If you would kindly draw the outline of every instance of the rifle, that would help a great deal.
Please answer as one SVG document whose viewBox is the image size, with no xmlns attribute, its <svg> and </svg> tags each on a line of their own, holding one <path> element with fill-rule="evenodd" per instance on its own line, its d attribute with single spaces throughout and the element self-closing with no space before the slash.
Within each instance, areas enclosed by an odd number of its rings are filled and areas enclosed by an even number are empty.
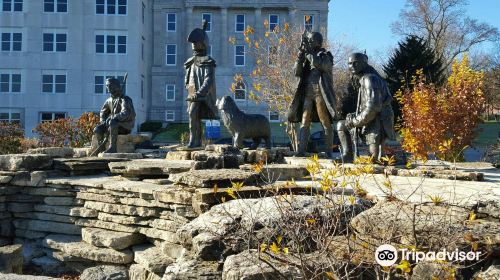
<svg viewBox="0 0 500 280">
<path fill-rule="evenodd" d="M 96 156 L 104 147 L 104 145 L 108 142 L 109 134 L 109 132 L 102 141 L 103 142 L 99 143 L 96 149 L 90 153 L 90 157 Z M 123 95 L 125 91 L 125 87 L 128 77 L 128 73 L 127 71 L 122 82 L 121 88 L 122 92 Z M 106 120 L 106 124 L 108 122 L 109 118 L 109 116 Z"/>
</svg>

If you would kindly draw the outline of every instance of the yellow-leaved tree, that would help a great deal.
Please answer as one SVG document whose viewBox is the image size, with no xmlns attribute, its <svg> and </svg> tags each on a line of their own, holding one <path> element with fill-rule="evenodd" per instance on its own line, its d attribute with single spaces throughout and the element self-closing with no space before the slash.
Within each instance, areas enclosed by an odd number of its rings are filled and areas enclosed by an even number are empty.
<svg viewBox="0 0 500 280">
<path fill-rule="evenodd" d="M 482 87 L 484 74 L 470 68 L 466 54 L 461 61 L 456 60 L 452 66 L 452 72 L 446 84 L 440 87 L 427 83 L 421 70 L 412 79 L 413 89 L 402 89 L 395 95 L 402 106 L 403 125 L 400 129 L 403 139 L 402 145 L 405 150 L 411 153 L 418 159 L 427 159 L 432 153 L 441 159 L 453 161 L 463 161 L 463 150 L 471 144 L 475 136 L 477 126 L 481 121 L 480 117 L 484 110 L 485 104 L 485 99 L 482 91 Z"/>
</svg>

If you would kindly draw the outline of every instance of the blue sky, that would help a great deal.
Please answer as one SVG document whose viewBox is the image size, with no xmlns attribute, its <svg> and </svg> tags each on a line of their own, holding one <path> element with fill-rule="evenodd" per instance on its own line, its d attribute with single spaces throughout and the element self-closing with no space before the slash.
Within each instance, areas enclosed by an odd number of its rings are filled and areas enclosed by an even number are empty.
<svg viewBox="0 0 500 280">
<path fill-rule="evenodd" d="M 328 36 L 329 40 L 340 40 L 356 47 L 360 50 L 366 49 L 368 55 L 380 61 L 387 52 L 395 47 L 400 37 L 393 35 L 390 28 L 390 24 L 398 19 L 399 13 L 404 6 L 406 1 L 402 0 L 331 0 L 329 5 Z M 469 5 L 466 7 L 467 13 L 470 17 L 489 24 L 500 29 L 500 0 L 469 0 Z M 493 46 L 488 44 L 482 47 L 488 50 Z"/>
</svg>

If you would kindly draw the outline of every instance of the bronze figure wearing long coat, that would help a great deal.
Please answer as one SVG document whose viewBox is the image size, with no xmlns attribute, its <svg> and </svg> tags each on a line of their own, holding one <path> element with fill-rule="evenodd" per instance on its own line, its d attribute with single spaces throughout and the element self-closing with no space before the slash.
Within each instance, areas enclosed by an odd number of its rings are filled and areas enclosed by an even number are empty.
<svg viewBox="0 0 500 280">
<path fill-rule="evenodd" d="M 320 83 L 320 88 L 323 99 L 328 110 L 332 121 L 335 116 L 335 104 L 336 104 L 333 86 L 333 75 L 332 71 L 333 63 L 333 55 L 328 51 L 322 49 L 315 55 L 311 55 L 314 66 L 321 70 Z M 297 88 L 288 113 L 288 122 L 298 123 L 302 120 L 304 100 L 306 93 L 306 83 L 304 79 L 309 71 L 311 71 L 311 66 L 308 59 L 302 62 L 297 61 L 294 66 L 294 72 L 296 77 L 300 77 L 297 83 Z M 313 108 L 313 113 L 312 122 L 320 122 L 316 108 Z"/>
<path fill-rule="evenodd" d="M 189 58 L 184 65 L 186 71 L 185 80 L 185 85 L 188 89 L 188 94 L 192 96 L 193 92 L 189 92 L 189 87 L 190 85 L 194 86 L 195 91 L 199 94 L 198 98 L 199 108 L 199 115 L 201 119 L 213 119 L 217 118 L 216 97 L 215 74 L 215 69 L 216 65 L 215 60 L 208 56 L 194 56 Z M 193 103 L 190 100 L 189 103 Z"/>
</svg>

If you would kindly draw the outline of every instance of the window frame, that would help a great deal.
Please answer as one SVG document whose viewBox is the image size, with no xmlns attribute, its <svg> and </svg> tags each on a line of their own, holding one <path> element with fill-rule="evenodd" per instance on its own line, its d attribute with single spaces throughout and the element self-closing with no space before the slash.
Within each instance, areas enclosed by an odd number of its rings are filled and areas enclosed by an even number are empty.
<svg viewBox="0 0 500 280">
<path fill-rule="evenodd" d="M 22 76 L 23 76 L 20 70 L 0 69 L 0 95 L 3 94 L 21 94 L 23 91 L 23 80 Z M 7 74 L 8 78 L 8 82 L 7 80 L 8 87 L 8 91 L 4 92 L 2 91 L 2 87 L 5 82 L 2 81 L 2 76 Z M 17 83 L 19 88 L 19 91 L 13 91 L 14 83 L 13 78 L 14 74 L 19 76 L 19 83 Z"/>
<path fill-rule="evenodd" d="M 205 31 L 207 32 L 211 32 L 212 30 L 212 26 L 213 20 L 212 13 L 206 12 L 205 12 L 201 14 L 202 24 L 205 18 L 205 16 L 208 16 L 209 17 L 207 28 Z"/>
<path fill-rule="evenodd" d="M 0 122 L 17 123 L 18 123 L 22 126 L 24 125 L 23 122 L 23 111 L 22 109 L 12 108 L 0 108 Z M 1 114 L 6 114 L 9 116 L 5 119 L 6 118 L 1 118 Z M 14 114 L 19 114 L 19 119 L 13 117 Z"/>
<path fill-rule="evenodd" d="M 166 31 L 169 32 L 176 32 L 177 30 L 177 14 L 175 13 L 166 13 Z M 169 21 L 169 16 L 173 14 L 174 20 L 173 22 Z M 169 24 L 173 24 L 174 28 L 175 29 L 171 30 L 169 28 Z"/>
<path fill-rule="evenodd" d="M 23 34 L 22 30 L 16 29 L 1 29 L 0 32 L 0 51 L 3 52 L 23 52 Z M 14 40 L 14 36 L 20 34 L 22 40 L 18 41 Z M 8 49 L 6 50 L 3 49 L 5 42 L 8 42 Z M 18 50 L 14 49 L 15 45 L 20 43 L 20 49 Z M 8 34 L 8 41 L 4 41 L 4 34 Z"/>
<path fill-rule="evenodd" d="M 22 0 L 3 0 L 2 3 L 2 12 L 24 12 L 24 1 Z M 19 5 L 20 3 L 21 8 L 20 10 L 16 10 L 16 6 Z M 5 9 L 6 5 L 9 5 L 9 9 L 7 10 Z"/>
<path fill-rule="evenodd" d="M 280 122 L 281 122 L 280 116 L 278 112 L 276 111 L 268 111 L 268 118 L 269 122 L 275 123 Z M 271 116 L 273 115 L 277 115 L 277 119 L 273 119 Z"/>
<path fill-rule="evenodd" d="M 165 65 L 168 66 L 177 66 L 177 44 L 166 44 L 165 53 Z M 174 62 L 173 64 L 169 64 L 168 61 L 168 57 L 170 56 L 174 56 Z M 168 47 L 170 46 L 174 46 L 174 52 L 173 54 L 169 54 L 168 52 L 169 48 Z"/>
<path fill-rule="evenodd" d="M 41 76 L 42 77 L 41 84 L 41 93 L 44 94 L 66 94 L 67 92 L 67 88 L 68 80 L 67 73 L 66 71 L 56 70 L 43 70 Z M 44 76 L 52 76 L 51 81 L 51 91 L 44 91 L 44 85 L 49 84 L 44 82 Z M 58 92 L 57 89 L 57 85 L 61 85 L 63 83 L 58 83 L 57 80 L 57 76 L 64 76 L 64 92 Z"/>
<path fill-rule="evenodd" d="M 68 115 L 67 112 L 55 112 L 43 111 L 39 111 L 39 123 L 53 121 L 57 120 L 58 119 L 62 119 L 59 117 L 60 118 L 56 118 L 56 115 L 64 114 L 64 117 L 61 118 L 67 118 Z M 43 114 L 51 114 L 51 120 L 43 120 Z"/>
<path fill-rule="evenodd" d="M 58 13 L 62 13 L 62 14 L 66 13 L 67 15 L 68 11 L 68 7 L 69 5 L 68 0 L 44 0 L 43 3 L 43 12 L 49 14 Z M 47 3 L 47 1 L 52 1 L 53 9 L 53 11 L 47 11 L 46 9 L 46 5 L 51 3 Z M 59 11 L 59 9 L 60 5 L 64 5 L 66 7 L 66 11 Z M 65 1 L 65 3 L 59 3 L 59 1 Z"/>
<path fill-rule="evenodd" d="M 236 85 L 234 95 L 234 100 L 238 102 L 245 101 L 247 100 L 247 87 L 245 83 L 244 82 L 240 82 Z M 244 97 L 245 98 L 237 98 L 237 94 L 235 93 L 238 91 L 243 91 Z M 243 87 L 238 88 L 241 84 Z"/>
<path fill-rule="evenodd" d="M 175 96 L 176 94 L 176 86 L 175 84 L 167 83 L 165 85 L 165 99 L 167 102 L 171 102 L 176 100 Z M 172 98 L 170 100 L 169 97 L 169 92 L 173 93 L 172 94 Z M 173 89 L 169 90 L 169 86 L 173 87 Z"/>
<path fill-rule="evenodd" d="M 126 55 L 128 51 L 128 33 L 125 31 L 101 31 L 103 30 L 94 32 L 94 38 L 95 54 L 106 55 Z M 103 36 L 103 43 L 99 45 L 103 46 L 102 52 L 98 52 L 98 42 L 98 36 Z M 120 37 L 125 37 L 125 44 L 120 44 Z M 121 46 L 125 45 L 125 52 L 119 52 Z M 108 42 L 109 37 L 113 37 L 113 43 Z M 114 51 L 112 52 L 108 52 L 111 45 Z"/>
<path fill-rule="evenodd" d="M 246 65 L 246 60 L 245 49 L 246 51 L 245 45 L 235 45 L 234 48 L 234 66 L 241 67 L 247 66 Z M 243 64 L 239 65 L 238 63 L 237 65 L 237 57 L 239 56 L 243 57 Z M 243 49 L 243 54 L 238 55 L 238 50 L 237 52 L 238 47 L 242 47 Z"/>
<path fill-rule="evenodd" d="M 43 30 L 42 33 L 42 52 L 47 53 L 66 53 L 68 48 L 68 35 L 66 30 Z M 58 39 L 59 35 L 64 35 L 65 39 L 64 44 L 64 51 L 59 51 L 57 50 L 58 46 L 58 44 L 62 44 L 62 42 L 58 42 Z M 52 35 L 52 42 L 47 42 L 45 41 L 45 37 L 46 33 L 48 35 Z M 51 45 L 52 50 L 45 50 L 46 43 Z"/>
<path fill-rule="evenodd" d="M 270 32 L 274 32 L 274 28 L 275 27 L 271 28 L 272 25 L 278 26 L 279 28 L 280 22 L 279 14 L 269 14 L 268 18 L 269 24 L 269 30 Z M 271 17 L 274 17 L 272 16 L 276 16 L 277 21 L 276 23 L 272 23 L 271 21 Z"/>
<path fill-rule="evenodd" d="M 245 31 L 246 21 L 246 14 L 235 14 L 235 33 L 243 33 Z M 238 23 L 238 16 L 243 16 L 243 23 Z M 243 24 L 243 28 L 240 32 L 238 29 L 238 24 Z"/>
<path fill-rule="evenodd" d="M 170 122 L 176 121 L 175 120 L 175 110 L 165 110 L 165 121 Z M 170 120 L 168 117 L 169 114 L 173 115 L 172 116 L 172 117 Z"/>
<path fill-rule="evenodd" d="M 122 0 L 125 1 L 125 5 L 121 5 L 119 4 L 121 0 L 115 0 L 115 4 L 112 6 L 114 6 L 115 12 L 113 13 L 109 13 L 109 7 L 113 5 L 107 4 L 109 0 L 100 0 L 104 3 L 102 4 L 98 3 L 99 0 L 95 0 L 95 14 L 98 15 L 104 15 L 123 16 L 127 16 L 128 14 L 128 9 L 129 1 L 127 0 Z M 101 5 L 103 6 L 103 13 L 98 13 L 98 6 L 102 6 Z M 119 13 L 120 9 L 120 7 L 122 7 L 125 6 L 125 13 Z"/>
</svg>

